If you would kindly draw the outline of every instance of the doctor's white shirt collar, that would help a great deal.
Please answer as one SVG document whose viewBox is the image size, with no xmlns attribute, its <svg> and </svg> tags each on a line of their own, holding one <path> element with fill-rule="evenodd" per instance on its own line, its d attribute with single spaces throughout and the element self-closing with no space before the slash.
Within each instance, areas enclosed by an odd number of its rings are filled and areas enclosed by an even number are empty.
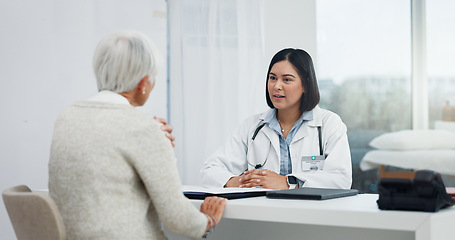
<svg viewBox="0 0 455 240">
<path fill-rule="evenodd" d="M 280 126 L 276 117 L 277 109 L 271 109 L 267 114 L 262 120 L 264 122 L 268 123 L 271 128 L 273 129 L 274 127 L 278 128 Z M 293 124 L 298 125 L 302 123 L 304 122 L 302 121 L 310 121 L 314 119 L 313 113 L 313 109 L 309 111 L 303 112 L 299 119 Z"/>
</svg>

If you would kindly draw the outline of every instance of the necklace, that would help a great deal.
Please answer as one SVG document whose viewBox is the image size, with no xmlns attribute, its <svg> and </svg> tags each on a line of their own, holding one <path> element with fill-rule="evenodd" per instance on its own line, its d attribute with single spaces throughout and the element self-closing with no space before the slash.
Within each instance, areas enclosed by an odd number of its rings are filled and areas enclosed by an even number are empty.
<svg viewBox="0 0 455 240">
<path fill-rule="evenodd" d="M 284 133 L 285 130 L 291 126 L 293 126 L 296 121 L 295 121 L 291 124 L 283 128 L 282 126 L 281 128 L 281 123 L 278 119 L 278 123 L 279 122 L 282 133 Z"/>
<path fill-rule="evenodd" d="M 294 125 L 299 118 L 297 118 L 294 122 L 290 124 L 285 127 L 282 127 L 280 120 L 278 120 L 278 111 L 276 117 L 280 126 L 281 130 L 281 131 L 284 135 L 285 130 Z"/>
</svg>

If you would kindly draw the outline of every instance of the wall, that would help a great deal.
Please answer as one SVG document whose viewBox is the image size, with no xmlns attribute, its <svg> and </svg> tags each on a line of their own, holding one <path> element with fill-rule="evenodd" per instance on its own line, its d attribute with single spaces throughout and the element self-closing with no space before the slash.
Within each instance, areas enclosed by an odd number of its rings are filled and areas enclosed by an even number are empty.
<svg viewBox="0 0 455 240">
<path fill-rule="evenodd" d="M 139 30 L 150 36 L 161 51 L 166 64 L 166 0 L 100 0 L 94 1 L 22 0 L 20 1 L 0 1 L 0 31 L 3 35 L 0 39 L 0 88 L 3 92 L 0 96 L 0 151 L 2 157 L 0 161 L 0 191 L 15 185 L 25 184 L 34 189 L 47 188 L 48 174 L 47 166 L 54 121 L 57 115 L 61 110 L 75 101 L 84 99 L 93 95 L 97 92 L 96 82 L 92 73 L 91 60 L 96 45 L 103 35 L 115 30 L 130 29 Z M 148 102 L 141 110 L 153 115 L 167 117 L 166 65 L 157 78 L 157 83 Z M 0 200 L 0 239 L 16 239 L 2 200 Z"/>
<path fill-rule="evenodd" d="M 264 35 L 266 58 L 269 60 L 264 68 L 264 72 L 266 73 L 269 62 L 275 53 L 285 48 L 299 48 L 307 51 L 313 59 L 313 62 L 316 63 L 317 48 L 316 44 L 317 40 L 316 21 L 316 0 L 306 0 L 302 1 L 288 0 L 282 0 L 278 1 L 274 0 L 265 0 L 265 37 Z"/>
</svg>

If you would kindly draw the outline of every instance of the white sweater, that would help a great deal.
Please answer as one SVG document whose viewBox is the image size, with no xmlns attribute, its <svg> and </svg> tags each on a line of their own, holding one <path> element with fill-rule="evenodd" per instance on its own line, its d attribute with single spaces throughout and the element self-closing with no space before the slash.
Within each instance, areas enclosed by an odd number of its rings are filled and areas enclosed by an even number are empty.
<svg viewBox="0 0 455 240">
<path fill-rule="evenodd" d="M 172 146 L 160 128 L 160 123 L 129 105 L 92 101 L 81 101 L 64 110 L 57 119 L 52 142 L 49 166 L 49 188 L 50 194 L 57 204 L 64 220 L 68 239 L 166 239 L 161 227 L 160 221 L 171 231 L 193 238 L 200 238 L 204 233 L 207 223 L 206 217 L 196 209 L 182 193 L 180 180 L 178 175 Z"/>
</svg>

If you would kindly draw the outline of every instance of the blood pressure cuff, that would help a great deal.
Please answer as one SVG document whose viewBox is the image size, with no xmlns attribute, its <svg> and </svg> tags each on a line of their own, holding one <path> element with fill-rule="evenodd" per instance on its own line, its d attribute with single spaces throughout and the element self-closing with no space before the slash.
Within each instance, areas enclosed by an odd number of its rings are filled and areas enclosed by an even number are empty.
<svg viewBox="0 0 455 240">
<path fill-rule="evenodd" d="M 414 179 L 386 178 L 381 179 L 378 186 L 379 198 L 377 202 L 379 209 L 386 210 L 406 210 L 413 211 L 436 212 L 446 207 L 454 205 L 453 199 L 447 194 L 441 175 L 435 172 L 427 170 L 416 171 Z"/>
</svg>

